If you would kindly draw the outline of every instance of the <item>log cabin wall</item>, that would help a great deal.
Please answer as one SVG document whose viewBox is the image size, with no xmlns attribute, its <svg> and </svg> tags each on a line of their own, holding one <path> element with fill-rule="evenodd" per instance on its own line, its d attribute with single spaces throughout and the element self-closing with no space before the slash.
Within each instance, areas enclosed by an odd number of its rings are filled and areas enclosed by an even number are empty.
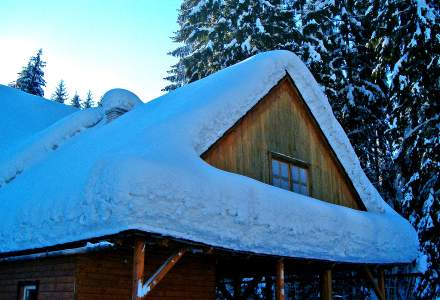
<svg viewBox="0 0 440 300">
<path fill-rule="evenodd" d="M 39 282 L 38 300 L 88 300 L 92 299 L 131 300 L 132 260 L 132 249 L 109 249 L 96 252 L 91 252 L 84 254 L 7 262 L 0 262 L 0 300 L 18 300 L 18 287 L 20 282 Z M 198 300 L 215 299 L 216 276 L 215 269 L 215 262 L 213 258 L 197 255 L 185 255 L 145 299 L 152 300 L 180 300 L 193 299 Z M 148 252 L 145 261 L 145 276 L 150 277 L 172 252 L 155 252 Z"/>
<path fill-rule="evenodd" d="M 80 300 L 96 299 L 123 300 L 129 300 L 131 295 L 132 265 L 132 248 L 127 251 L 123 250 L 99 252 L 82 255 L 77 257 L 76 280 L 76 295 L 75 299 Z M 212 259 L 201 256 L 192 256 L 188 255 L 183 257 L 145 299 L 152 300 L 158 300 L 215 299 L 215 263 Z M 164 263 L 171 253 L 160 251 L 150 252 L 147 246 L 145 261 L 145 273 L 147 279 Z"/>
<path fill-rule="evenodd" d="M 213 166 L 223 170 L 244 175 L 269 184 L 271 183 L 271 152 L 280 153 L 309 164 L 310 195 L 318 199 L 356 209 L 364 209 L 354 189 L 330 148 L 323 134 L 315 122 L 298 92 L 288 77 L 285 77 L 252 109 L 220 139 L 203 154 L 202 158 Z"/>
<path fill-rule="evenodd" d="M 24 261 L 0 262 L 0 300 L 14 300 L 18 299 L 18 287 L 20 283 L 38 281 L 38 300 L 70 300 L 74 299 L 75 277 L 75 262 L 74 257 L 55 257 Z"/>
<path fill-rule="evenodd" d="M 130 299 L 131 295 L 131 286 L 132 266 L 130 252 L 123 250 L 114 250 L 110 249 L 97 252 L 92 252 L 76 256 L 76 268 L 75 272 L 76 278 L 75 300 L 98 299 L 106 299 L 110 300 L 123 299 Z"/>
<path fill-rule="evenodd" d="M 192 255 L 187 252 L 156 287 L 152 290 L 151 294 L 146 297 L 146 299 L 168 300 L 188 300 L 192 299 L 197 300 L 214 300 L 216 287 L 216 274 L 215 261 L 213 257 L 197 255 Z M 164 262 L 172 253 L 160 253 L 154 252 L 146 255 L 145 274 L 148 279 Z"/>
</svg>

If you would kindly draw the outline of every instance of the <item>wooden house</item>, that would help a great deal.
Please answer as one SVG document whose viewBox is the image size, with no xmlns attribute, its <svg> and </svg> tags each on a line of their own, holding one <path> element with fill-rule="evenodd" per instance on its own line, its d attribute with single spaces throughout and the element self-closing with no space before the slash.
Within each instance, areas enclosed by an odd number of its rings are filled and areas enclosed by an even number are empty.
<svg viewBox="0 0 440 300">
<path fill-rule="evenodd" d="M 145 104 L 129 92 L 118 90 L 105 94 L 103 108 L 74 112 L 54 103 L 43 103 L 51 110 L 57 111 L 57 117 L 45 113 L 46 109 L 36 109 L 40 117 L 14 135 L 0 137 L 0 145 L 7 149 L 0 154 L 0 299 L 319 299 L 349 299 L 357 285 L 373 290 L 378 299 L 386 299 L 384 270 L 393 266 L 412 263 L 418 246 L 415 230 L 385 203 L 364 174 L 343 130 L 334 118 L 328 102 L 311 74 L 297 57 L 286 51 L 274 51 L 261 54 Z M 0 99 L 33 104 L 41 100 L 0 86 Z M 19 111 L 10 121 L 9 128 L 23 116 Z"/>
</svg>

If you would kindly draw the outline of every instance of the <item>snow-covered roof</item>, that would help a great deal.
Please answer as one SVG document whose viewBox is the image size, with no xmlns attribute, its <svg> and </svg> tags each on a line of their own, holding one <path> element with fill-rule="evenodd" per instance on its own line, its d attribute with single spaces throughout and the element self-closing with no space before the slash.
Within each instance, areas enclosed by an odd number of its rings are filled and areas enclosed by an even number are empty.
<svg viewBox="0 0 440 300">
<path fill-rule="evenodd" d="M 347 262 L 378 263 L 399 263 L 410 262 L 415 258 L 418 245 L 416 232 L 409 223 L 386 204 L 364 174 L 346 135 L 333 115 L 327 99 L 306 67 L 294 54 L 286 51 L 272 51 L 258 55 L 144 104 L 139 105 L 110 123 L 102 121 L 105 115 L 102 108 L 80 111 L 64 118 L 28 138 L 25 146 L 0 158 L 0 252 L 6 252 L 43 247 L 118 233 L 127 230 L 142 230 L 234 250 L 273 255 Z M 247 177 L 215 169 L 199 157 L 264 96 L 285 76 L 286 72 L 290 75 L 347 173 L 368 211 L 360 211 L 314 199 L 262 183 Z M 121 90 L 112 93 L 113 98 L 131 98 L 127 91 Z"/>
<path fill-rule="evenodd" d="M 36 96 L 28 94 L 19 90 L 2 85 L 0 85 L 0 104 L 1 108 L 0 117 L 0 150 L 12 144 L 18 143 L 19 141 L 28 137 L 46 128 L 58 120 L 75 111 L 73 107 L 64 105 Z"/>
</svg>

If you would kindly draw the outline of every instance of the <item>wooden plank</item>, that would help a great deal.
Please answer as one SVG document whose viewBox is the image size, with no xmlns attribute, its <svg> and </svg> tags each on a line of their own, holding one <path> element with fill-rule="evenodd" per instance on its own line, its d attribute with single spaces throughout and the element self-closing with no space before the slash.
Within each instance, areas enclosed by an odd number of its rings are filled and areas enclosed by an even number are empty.
<svg viewBox="0 0 440 300">
<path fill-rule="evenodd" d="M 283 259 L 279 259 L 276 264 L 276 300 L 285 300 L 285 291 L 284 272 L 284 263 Z"/>
<path fill-rule="evenodd" d="M 366 265 L 364 268 L 364 271 L 368 280 L 373 288 L 374 291 L 376 295 L 379 300 L 385 300 L 385 296 L 382 292 L 379 286 L 376 282 L 372 273 L 368 267 Z"/>
<path fill-rule="evenodd" d="M 331 300 L 332 298 L 332 272 L 329 268 L 328 270 L 324 270 L 321 274 L 321 300 Z"/>
<path fill-rule="evenodd" d="M 132 293 L 131 300 L 137 300 L 142 299 L 138 295 L 138 287 L 143 281 L 144 272 L 145 252 L 145 240 L 142 238 L 136 238 L 134 245 L 133 264 L 132 288 Z"/>
<path fill-rule="evenodd" d="M 143 284 L 142 289 L 142 293 L 144 297 L 148 295 L 159 283 L 174 266 L 183 256 L 186 252 L 186 249 L 183 248 L 172 255 L 168 258 L 150 278 Z"/>
</svg>

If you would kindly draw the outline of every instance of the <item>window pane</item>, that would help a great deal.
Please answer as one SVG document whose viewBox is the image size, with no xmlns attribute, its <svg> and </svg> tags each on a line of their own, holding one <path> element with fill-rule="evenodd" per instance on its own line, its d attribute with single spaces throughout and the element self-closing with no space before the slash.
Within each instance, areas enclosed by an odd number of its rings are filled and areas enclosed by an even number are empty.
<svg viewBox="0 0 440 300">
<path fill-rule="evenodd" d="M 301 185 L 301 194 L 307 195 L 309 194 L 308 191 L 308 187 L 304 185 Z"/>
<path fill-rule="evenodd" d="M 275 160 L 272 160 L 272 172 L 273 176 L 279 176 L 279 162 Z"/>
<path fill-rule="evenodd" d="M 300 168 L 300 178 L 301 183 L 307 184 L 307 173 L 306 169 Z"/>
<path fill-rule="evenodd" d="M 271 183 L 275 186 L 280 187 L 281 185 L 281 179 L 278 177 L 273 177 L 273 182 Z"/>
<path fill-rule="evenodd" d="M 292 182 L 294 183 L 298 183 L 299 181 L 298 167 L 297 167 L 293 165 L 291 167 L 291 172 Z"/>
<path fill-rule="evenodd" d="M 289 186 L 289 182 L 288 179 L 286 180 L 281 180 L 281 184 L 280 187 L 287 190 L 290 190 Z"/>
<path fill-rule="evenodd" d="M 293 186 L 293 191 L 298 193 L 302 192 L 300 190 L 300 185 L 296 183 L 294 183 Z"/>
<path fill-rule="evenodd" d="M 285 178 L 288 178 L 288 164 L 282 162 L 280 163 L 281 165 L 281 176 Z"/>
<path fill-rule="evenodd" d="M 19 299 L 28 300 L 36 300 L 38 295 L 37 294 L 37 286 L 35 285 L 25 285 L 20 288 L 20 297 L 23 297 Z"/>
</svg>

